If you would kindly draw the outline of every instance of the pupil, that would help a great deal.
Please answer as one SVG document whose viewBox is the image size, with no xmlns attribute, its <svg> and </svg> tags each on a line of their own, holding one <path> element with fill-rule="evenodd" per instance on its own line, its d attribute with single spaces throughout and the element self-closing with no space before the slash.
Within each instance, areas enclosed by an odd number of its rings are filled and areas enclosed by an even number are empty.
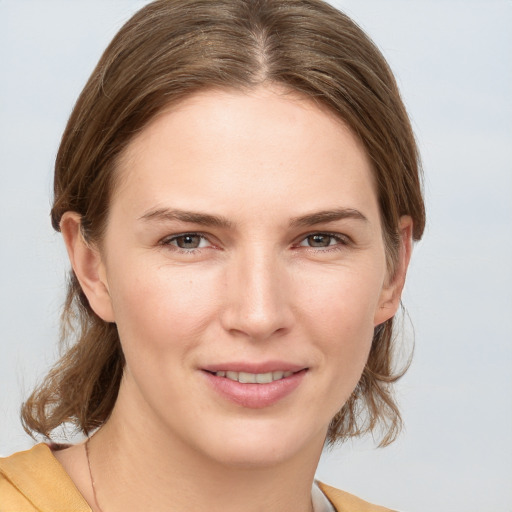
<svg viewBox="0 0 512 512">
<path fill-rule="evenodd" d="M 196 235 L 186 235 L 181 237 L 180 237 L 177 242 L 179 247 L 188 249 L 197 248 L 199 244 L 199 237 Z"/>
<path fill-rule="evenodd" d="M 329 236 L 321 235 L 313 235 L 309 237 L 309 240 L 310 246 L 317 247 L 325 247 L 329 245 Z"/>
</svg>

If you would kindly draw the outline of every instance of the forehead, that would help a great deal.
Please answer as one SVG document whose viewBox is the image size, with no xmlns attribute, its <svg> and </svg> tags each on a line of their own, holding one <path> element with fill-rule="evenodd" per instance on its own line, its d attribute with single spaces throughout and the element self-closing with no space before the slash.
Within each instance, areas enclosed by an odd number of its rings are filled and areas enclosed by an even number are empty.
<svg viewBox="0 0 512 512">
<path fill-rule="evenodd" d="M 258 197 L 260 208 L 282 206 L 283 198 L 316 208 L 319 201 L 340 203 L 376 201 L 371 165 L 361 142 L 343 122 L 333 114 L 304 96 L 279 87 L 261 87 L 249 92 L 213 90 L 198 93 L 163 111 L 131 141 L 121 158 L 117 170 L 118 178 L 112 201 L 118 196 L 130 196 L 129 201 L 142 207 L 155 207 L 156 203 L 169 201 L 185 203 L 196 202 L 209 207 L 232 204 L 236 208 L 244 204 L 243 200 Z"/>
</svg>

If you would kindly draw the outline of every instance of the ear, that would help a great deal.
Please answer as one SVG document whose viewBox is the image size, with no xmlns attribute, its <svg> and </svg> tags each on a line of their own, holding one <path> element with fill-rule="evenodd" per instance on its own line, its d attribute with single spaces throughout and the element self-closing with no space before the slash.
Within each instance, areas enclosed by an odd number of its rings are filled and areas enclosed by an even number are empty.
<svg viewBox="0 0 512 512">
<path fill-rule="evenodd" d="M 114 322 L 114 316 L 104 263 L 99 250 L 84 239 L 81 227 L 81 216 L 75 212 L 67 211 L 62 217 L 60 224 L 60 228 L 64 239 L 68 254 L 72 267 L 81 287 L 87 298 L 91 307 L 96 314 L 106 322 Z"/>
<path fill-rule="evenodd" d="M 402 216 L 399 223 L 400 243 L 398 257 L 395 267 L 394 275 L 388 277 L 387 282 L 383 288 L 380 296 L 378 308 L 375 314 L 374 325 L 376 326 L 384 322 L 394 316 L 399 306 L 412 251 L 412 234 L 413 222 L 411 216 Z"/>
</svg>

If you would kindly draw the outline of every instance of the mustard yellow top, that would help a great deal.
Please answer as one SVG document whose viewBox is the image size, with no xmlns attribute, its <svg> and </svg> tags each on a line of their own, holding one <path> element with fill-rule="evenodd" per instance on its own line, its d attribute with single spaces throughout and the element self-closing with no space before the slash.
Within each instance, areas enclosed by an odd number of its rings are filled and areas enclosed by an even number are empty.
<svg viewBox="0 0 512 512">
<path fill-rule="evenodd" d="M 70 478 L 46 444 L 38 444 L 29 450 L 17 453 L 7 458 L 0 458 L 0 512 L 92 512 L 90 507 L 79 492 Z M 321 483 L 318 484 L 321 489 L 338 512 L 392 512 L 388 509 L 373 505 L 352 495 Z"/>
</svg>

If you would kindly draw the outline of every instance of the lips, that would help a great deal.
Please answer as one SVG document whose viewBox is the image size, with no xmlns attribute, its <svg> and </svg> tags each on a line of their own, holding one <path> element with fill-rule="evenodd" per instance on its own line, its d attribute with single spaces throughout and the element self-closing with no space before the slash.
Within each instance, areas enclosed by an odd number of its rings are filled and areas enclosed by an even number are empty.
<svg viewBox="0 0 512 512">
<path fill-rule="evenodd" d="M 308 369 L 301 366 L 278 363 L 268 363 L 263 365 L 247 364 L 234 364 L 213 366 L 203 369 L 203 373 L 212 389 L 224 399 L 238 406 L 257 409 L 267 407 L 278 403 L 286 397 L 292 394 L 303 381 Z"/>
<path fill-rule="evenodd" d="M 306 368 L 306 366 L 304 365 L 292 363 L 282 360 L 271 360 L 259 363 L 255 362 L 234 361 L 230 362 L 222 362 L 205 365 L 201 369 L 210 373 L 216 374 L 218 372 L 227 372 L 244 373 L 257 374 L 276 373 L 281 372 L 286 373 L 290 372 L 295 373 Z"/>
</svg>

